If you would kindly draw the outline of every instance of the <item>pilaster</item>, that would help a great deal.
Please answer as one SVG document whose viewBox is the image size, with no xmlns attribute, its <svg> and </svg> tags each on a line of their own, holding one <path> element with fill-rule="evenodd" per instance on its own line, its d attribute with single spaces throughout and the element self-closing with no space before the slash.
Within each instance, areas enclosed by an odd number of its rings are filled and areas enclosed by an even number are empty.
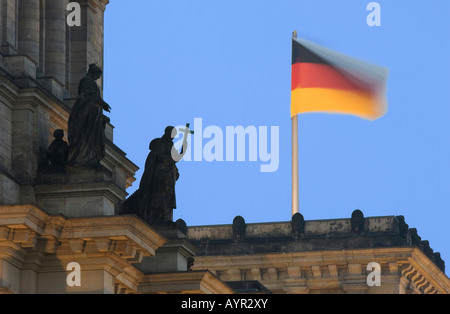
<svg viewBox="0 0 450 314">
<path fill-rule="evenodd" d="M 7 54 L 15 54 L 19 51 L 17 46 L 18 38 L 17 26 L 18 18 L 18 0 L 3 0 L 1 3 L 1 16 L 2 14 L 0 32 L 1 44 L 0 49 L 2 53 Z"/>
<path fill-rule="evenodd" d="M 65 84 L 66 76 L 66 14 L 67 0 L 46 0 L 45 11 L 45 75 L 52 77 L 63 85 Z"/>
<path fill-rule="evenodd" d="M 40 64 L 40 1 L 34 0 L 19 0 L 18 29 L 18 43 L 19 53 L 28 55 L 36 64 Z"/>
<path fill-rule="evenodd" d="M 108 0 L 77 0 L 81 8 L 81 26 L 77 27 L 70 27 L 68 32 L 70 40 L 69 56 L 70 62 L 70 71 L 68 89 L 71 98 L 75 98 L 78 94 L 78 84 L 87 72 L 89 64 L 94 63 L 103 68 L 103 47 L 104 37 L 103 33 L 104 27 L 104 13 L 106 6 L 109 2 Z M 98 83 L 100 90 L 103 91 L 103 77 Z M 71 101 L 67 101 L 69 106 Z"/>
</svg>

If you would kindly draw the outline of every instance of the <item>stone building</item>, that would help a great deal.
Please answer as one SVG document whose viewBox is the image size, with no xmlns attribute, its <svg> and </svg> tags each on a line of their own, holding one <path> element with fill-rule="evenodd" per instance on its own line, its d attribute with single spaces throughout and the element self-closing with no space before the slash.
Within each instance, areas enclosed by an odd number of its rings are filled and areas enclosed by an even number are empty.
<svg viewBox="0 0 450 314">
<path fill-rule="evenodd" d="M 364 218 L 361 211 L 355 210 L 351 218 L 309 221 L 304 221 L 300 214 L 296 214 L 291 222 L 240 224 L 209 226 L 188 227 L 188 238 L 198 249 L 193 269 L 208 269 L 220 279 L 227 282 L 257 281 L 273 293 L 316 294 L 316 293 L 419 294 L 450 293 L 450 281 L 445 274 L 445 265 L 438 253 L 433 252 L 427 241 L 422 241 L 415 228 L 410 229 L 404 220 L 403 216 L 371 217 Z M 377 284 L 371 274 L 375 275 L 374 271 L 379 271 L 379 280 Z"/>
<path fill-rule="evenodd" d="M 77 86 L 92 62 L 103 68 L 103 40 L 104 12 L 109 0 L 78 0 L 81 10 L 81 26 L 69 27 L 66 22 L 68 0 L 0 0 L 0 293 L 206 293 L 210 294 L 261 293 L 450 293 L 450 281 L 444 272 L 444 264 L 438 253 L 434 253 L 427 241 L 422 241 L 415 230 L 408 227 L 402 217 L 365 217 L 357 210 L 351 218 L 314 221 L 305 221 L 298 214 L 289 222 L 247 224 L 241 216 L 229 225 L 188 227 L 179 220 L 176 228 L 148 225 L 134 215 L 117 216 L 118 207 L 127 196 L 126 189 L 133 184 L 138 167 L 113 142 L 113 125 L 106 126 L 106 155 L 99 170 L 83 170 L 47 173 L 48 161 L 45 157 L 56 130 L 63 130 L 67 142 L 67 125 L 70 112 L 77 95 Z M 378 264 L 381 286 L 367 284 L 372 270 L 366 267 Z"/>
</svg>

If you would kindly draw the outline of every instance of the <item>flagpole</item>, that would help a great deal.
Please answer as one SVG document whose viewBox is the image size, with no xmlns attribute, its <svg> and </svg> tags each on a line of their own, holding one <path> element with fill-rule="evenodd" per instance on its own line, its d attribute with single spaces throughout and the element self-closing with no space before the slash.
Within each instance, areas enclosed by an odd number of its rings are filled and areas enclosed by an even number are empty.
<svg viewBox="0 0 450 314">
<path fill-rule="evenodd" d="M 292 216 L 299 212 L 299 167 L 298 144 L 298 115 L 292 116 Z"/>
<path fill-rule="evenodd" d="M 292 136 L 291 140 L 292 150 L 291 154 L 292 170 L 292 216 L 297 213 L 299 213 L 299 167 L 298 144 L 298 116 L 296 113 L 292 118 Z M 294 31 L 292 35 L 293 38 L 297 38 L 297 31 Z"/>
</svg>

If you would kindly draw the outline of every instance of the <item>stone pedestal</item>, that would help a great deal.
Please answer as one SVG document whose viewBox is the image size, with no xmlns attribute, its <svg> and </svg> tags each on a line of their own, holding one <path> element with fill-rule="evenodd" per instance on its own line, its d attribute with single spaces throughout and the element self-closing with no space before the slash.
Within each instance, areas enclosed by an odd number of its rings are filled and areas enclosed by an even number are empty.
<svg viewBox="0 0 450 314">
<path fill-rule="evenodd" d="M 174 240 L 170 240 L 162 247 L 158 249 L 155 256 L 148 257 L 144 257 L 142 263 L 134 265 L 144 273 L 153 273 L 172 272 L 185 271 L 189 270 L 192 259 L 195 254 L 195 247 L 191 243 L 184 239 L 178 239 Z"/>
<path fill-rule="evenodd" d="M 185 234 L 174 222 L 174 226 L 160 225 L 152 225 L 151 228 L 169 240 L 168 242 L 157 250 L 155 256 L 148 257 L 144 257 L 141 263 L 134 265 L 144 273 L 162 273 L 186 271 L 190 269 L 190 267 L 193 262 L 193 258 L 197 249 L 194 245 L 187 240 Z"/>
<path fill-rule="evenodd" d="M 108 216 L 116 214 L 119 205 L 125 199 L 127 194 L 125 190 L 114 182 L 112 173 L 103 167 L 97 170 L 85 168 L 73 168 L 67 165 L 66 173 L 56 174 L 54 173 L 40 174 L 35 189 L 36 203 L 49 214 L 62 214 L 68 218 L 83 217 Z"/>
<path fill-rule="evenodd" d="M 62 83 L 55 79 L 56 78 L 45 76 L 47 77 L 39 77 L 37 80 L 42 86 L 59 100 L 62 101 L 64 100 L 64 87 Z"/>
<path fill-rule="evenodd" d="M 41 167 L 36 177 L 34 189 L 35 197 L 37 205 L 50 214 L 61 214 L 68 218 L 90 217 L 103 216 L 109 216 L 118 214 L 120 205 L 126 198 L 128 194 L 125 190 L 135 181 L 134 174 L 139 168 L 126 158 L 126 154 L 112 143 L 112 131 L 113 127 L 109 125 L 105 153 L 105 157 L 98 169 L 86 167 L 79 167 L 63 166 L 62 169 L 53 169 L 49 166 Z"/>
<path fill-rule="evenodd" d="M 10 73 L 16 78 L 29 77 L 36 79 L 36 73 L 37 63 L 30 58 L 26 55 L 7 55 L 3 60 L 7 67 Z"/>
</svg>

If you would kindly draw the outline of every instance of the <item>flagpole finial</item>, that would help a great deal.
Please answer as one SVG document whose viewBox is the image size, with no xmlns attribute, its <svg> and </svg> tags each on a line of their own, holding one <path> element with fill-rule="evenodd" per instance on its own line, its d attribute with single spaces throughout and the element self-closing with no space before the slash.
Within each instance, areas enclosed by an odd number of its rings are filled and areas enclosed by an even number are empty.
<svg viewBox="0 0 450 314">
<path fill-rule="evenodd" d="M 297 38 L 297 30 L 294 30 L 292 34 L 293 39 L 294 38 Z"/>
</svg>

